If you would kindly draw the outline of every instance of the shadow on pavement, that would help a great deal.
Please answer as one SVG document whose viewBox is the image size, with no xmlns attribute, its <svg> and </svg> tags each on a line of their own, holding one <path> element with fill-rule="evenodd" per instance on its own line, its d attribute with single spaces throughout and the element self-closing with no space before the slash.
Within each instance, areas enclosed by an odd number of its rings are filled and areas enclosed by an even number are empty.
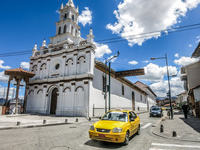
<svg viewBox="0 0 200 150">
<path fill-rule="evenodd" d="M 193 116 L 188 116 L 188 118 L 186 119 L 183 117 L 179 117 L 180 119 L 192 128 L 199 133 L 200 133 L 200 118 L 197 118 Z"/>
<path fill-rule="evenodd" d="M 90 140 L 86 142 L 85 145 L 86 145 L 94 147 L 103 148 L 107 149 L 107 148 L 111 149 L 115 149 L 120 148 L 123 146 L 121 143 L 115 143 L 107 142 L 92 140 Z"/>
<path fill-rule="evenodd" d="M 96 147 L 101 148 L 118 149 L 116 148 L 127 147 L 121 143 L 117 143 L 107 142 L 94 140 L 90 140 L 86 142 L 85 145 Z M 133 139 L 134 141 L 134 138 L 136 135 L 135 134 L 129 138 L 129 144 Z"/>
</svg>

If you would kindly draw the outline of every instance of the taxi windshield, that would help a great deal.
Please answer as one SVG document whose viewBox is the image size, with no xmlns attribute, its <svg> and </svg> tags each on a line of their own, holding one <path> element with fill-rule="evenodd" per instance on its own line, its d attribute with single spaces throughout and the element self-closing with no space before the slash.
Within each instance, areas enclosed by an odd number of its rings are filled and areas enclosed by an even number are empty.
<svg viewBox="0 0 200 150">
<path fill-rule="evenodd" d="M 109 112 L 105 114 L 102 119 L 103 120 L 118 121 L 127 122 L 127 113 L 125 112 Z"/>
</svg>

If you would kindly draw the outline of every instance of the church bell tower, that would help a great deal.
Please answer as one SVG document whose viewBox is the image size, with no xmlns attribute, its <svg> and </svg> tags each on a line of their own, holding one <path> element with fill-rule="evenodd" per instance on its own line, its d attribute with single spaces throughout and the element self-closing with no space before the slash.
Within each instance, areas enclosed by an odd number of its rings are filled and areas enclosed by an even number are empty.
<svg viewBox="0 0 200 150">
<path fill-rule="evenodd" d="M 80 26 L 78 25 L 78 21 L 79 11 L 78 7 L 76 8 L 72 0 L 69 0 L 64 6 L 62 2 L 59 12 L 60 12 L 60 14 L 59 21 L 55 23 L 56 25 L 56 34 L 54 37 L 50 37 L 50 43 L 48 46 L 51 48 L 59 47 L 64 44 L 70 44 L 79 45 L 79 43 L 82 39 L 83 40 L 80 35 Z"/>
</svg>

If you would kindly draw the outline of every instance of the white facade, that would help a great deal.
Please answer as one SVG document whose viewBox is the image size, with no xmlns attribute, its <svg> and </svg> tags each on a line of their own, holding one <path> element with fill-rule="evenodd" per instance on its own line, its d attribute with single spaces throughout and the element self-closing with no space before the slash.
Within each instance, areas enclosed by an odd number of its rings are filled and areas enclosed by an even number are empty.
<svg viewBox="0 0 200 150">
<path fill-rule="evenodd" d="M 178 95 L 177 94 L 177 98 L 176 103 L 179 104 L 177 103 L 187 102 L 187 96 L 186 92 L 184 92 L 182 93 Z"/>
<path fill-rule="evenodd" d="M 30 67 L 29 71 L 34 72 L 35 76 L 30 81 L 29 90 L 27 100 L 27 113 L 31 113 L 52 114 L 66 116 L 86 116 L 84 117 L 104 115 L 105 109 L 105 103 L 104 96 L 102 93 L 103 76 L 105 68 L 101 66 L 103 63 L 96 61 L 94 57 L 96 47 L 93 43 L 93 38 L 94 38 L 92 29 L 90 30 L 86 40 L 80 37 L 80 28 L 77 23 L 78 14 L 78 8 L 75 8 L 72 0 L 70 0 L 65 6 L 61 5 L 60 14 L 60 20 L 56 24 L 56 35 L 50 38 L 50 44 L 46 45 L 45 39 L 39 51 L 36 44 L 34 47 L 32 57 L 30 57 Z M 111 81 L 111 108 L 117 108 L 132 109 L 138 106 L 142 109 L 147 110 L 147 93 L 135 86 L 129 80 L 122 78 L 115 78 L 112 74 Z M 122 85 L 124 88 L 124 94 L 122 94 Z"/>
<path fill-rule="evenodd" d="M 194 94 L 194 98 L 195 102 L 200 102 L 200 86 L 199 86 L 193 90 Z"/>
</svg>

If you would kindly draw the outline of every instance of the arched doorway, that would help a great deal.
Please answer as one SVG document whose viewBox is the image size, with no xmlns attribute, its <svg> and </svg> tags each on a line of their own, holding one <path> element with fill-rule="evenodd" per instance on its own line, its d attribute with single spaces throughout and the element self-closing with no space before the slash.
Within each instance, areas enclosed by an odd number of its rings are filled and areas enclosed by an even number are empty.
<svg viewBox="0 0 200 150">
<path fill-rule="evenodd" d="M 132 94 L 132 108 L 135 112 L 135 96 L 133 91 Z"/>
<path fill-rule="evenodd" d="M 51 99 L 51 103 L 50 110 L 50 114 L 56 114 L 57 103 L 57 99 L 58 93 L 57 95 L 58 90 L 59 89 L 55 88 L 52 90 Z"/>
</svg>

